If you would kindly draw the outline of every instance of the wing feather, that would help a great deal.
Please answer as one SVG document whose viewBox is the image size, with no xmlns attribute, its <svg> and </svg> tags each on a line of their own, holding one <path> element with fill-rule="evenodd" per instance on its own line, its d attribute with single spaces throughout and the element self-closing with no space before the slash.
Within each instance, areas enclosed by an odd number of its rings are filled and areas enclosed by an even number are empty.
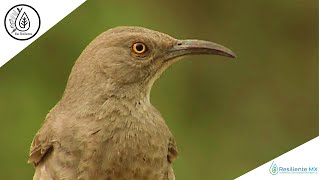
<svg viewBox="0 0 320 180">
<path fill-rule="evenodd" d="M 47 153 L 51 152 L 51 151 L 53 147 L 53 141 L 52 141 L 47 137 L 43 137 L 41 133 L 37 133 L 33 140 L 31 145 L 30 152 L 29 156 L 28 163 L 32 163 L 36 166 L 44 157 Z"/>
</svg>

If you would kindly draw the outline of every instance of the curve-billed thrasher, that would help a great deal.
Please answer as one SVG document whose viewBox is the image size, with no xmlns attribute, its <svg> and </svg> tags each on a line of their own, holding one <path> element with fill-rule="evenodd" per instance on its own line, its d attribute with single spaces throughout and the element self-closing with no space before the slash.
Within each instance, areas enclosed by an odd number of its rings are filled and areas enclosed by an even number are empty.
<svg viewBox="0 0 320 180">
<path fill-rule="evenodd" d="M 86 47 L 74 65 L 62 98 L 48 114 L 43 125 L 37 133 L 32 143 L 28 162 L 34 164 L 36 168 L 34 178 L 46 180 L 55 179 L 70 179 L 115 180 L 119 179 L 128 180 L 136 179 L 165 180 L 175 179 L 171 164 L 178 154 L 175 141 L 165 122 L 158 111 L 150 104 L 150 91 L 153 84 L 166 68 L 176 62 L 178 57 L 194 54 L 212 54 L 230 57 L 236 57 L 232 51 L 220 45 L 211 42 L 199 40 L 178 40 L 162 33 L 144 28 L 138 27 L 116 27 L 101 34 Z"/>
</svg>

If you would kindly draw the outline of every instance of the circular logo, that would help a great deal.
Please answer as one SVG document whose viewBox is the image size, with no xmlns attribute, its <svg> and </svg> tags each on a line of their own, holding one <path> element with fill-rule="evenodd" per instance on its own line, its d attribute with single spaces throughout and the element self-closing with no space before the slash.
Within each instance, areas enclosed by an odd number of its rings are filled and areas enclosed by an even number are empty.
<svg viewBox="0 0 320 180">
<path fill-rule="evenodd" d="M 13 7 L 8 11 L 5 17 L 4 24 L 5 22 L 5 28 L 8 34 L 13 38 L 19 40 L 26 40 L 30 39 L 35 36 L 38 32 L 40 27 L 40 17 L 37 11 L 32 7 L 28 5 L 22 4 Z"/>
</svg>

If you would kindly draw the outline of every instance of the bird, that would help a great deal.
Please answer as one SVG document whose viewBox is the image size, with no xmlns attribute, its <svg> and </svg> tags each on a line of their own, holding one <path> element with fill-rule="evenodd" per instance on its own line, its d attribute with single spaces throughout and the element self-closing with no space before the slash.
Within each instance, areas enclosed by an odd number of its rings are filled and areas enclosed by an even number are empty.
<svg viewBox="0 0 320 180">
<path fill-rule="evenodd" d="M 177 145 L 173 136 L 161 114 L 150 102 L 150 92 L 154 83 L 167 68 L 186 55 L 199 55 L 203 54 L 223 56 L 233 58 L 237 57 L 231 50 L 219 44 L 208 41 L 192 39 L 180 40 L 158 31 L 136 26 L 118 26 L 110 29 L 100 34 L 85 48 L 76 61 L 72 69 L 64 92 L 61 99 L 48 113 L 41 127 L 36 134 L 31 144 L 28 162 L 34 165 L 35 171 L 33 178 L 35 180 L 78 179 L 87 180 L 175 180 L 172 164 L 178 155 Z"/>
</svg>

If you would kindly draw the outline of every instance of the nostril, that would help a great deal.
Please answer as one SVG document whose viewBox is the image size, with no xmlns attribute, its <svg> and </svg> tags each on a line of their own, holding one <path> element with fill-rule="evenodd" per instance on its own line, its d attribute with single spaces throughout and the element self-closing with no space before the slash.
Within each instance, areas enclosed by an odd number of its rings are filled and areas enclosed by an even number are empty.
<svg viewBox="0 0 320 180">
<path fill-rule="evenodd" d="M 179 45 L 179 46 L 183 44 L 181 43 L 176 44 Z"/>
</svg>

